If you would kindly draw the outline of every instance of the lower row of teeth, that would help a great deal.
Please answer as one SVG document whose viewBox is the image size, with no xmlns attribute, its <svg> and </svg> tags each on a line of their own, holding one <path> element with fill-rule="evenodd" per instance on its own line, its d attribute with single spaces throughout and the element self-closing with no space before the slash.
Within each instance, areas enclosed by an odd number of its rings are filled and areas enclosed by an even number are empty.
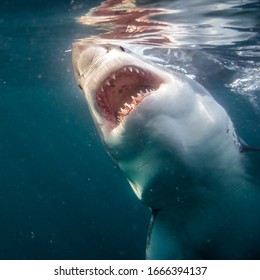
<svg viewBox="0 0 260 280">
<path fill-rule="evenodd" d="M 118 112 L 117 121 L 120 122 L 122 121 L 125 116 L 129 114 L 129 112 L 135 108 L 143 99 L 153 91 L 156 89 L 146 89 L 146 91 L 145 92 L 141 91 L 138 94 L 137 92 L 137 96 L 131 96 L 132 100 L 131 104 L 125 103 L 123 108 L 122 106 Z"/>
</svg>

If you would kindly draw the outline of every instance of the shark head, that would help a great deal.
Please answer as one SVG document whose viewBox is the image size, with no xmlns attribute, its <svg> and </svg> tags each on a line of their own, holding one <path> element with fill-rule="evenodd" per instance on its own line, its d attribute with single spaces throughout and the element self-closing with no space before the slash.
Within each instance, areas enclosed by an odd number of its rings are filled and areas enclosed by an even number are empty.
<svg viewBox="0 0 260 280">
<path fill-rule="evenodd" d="M 138 197 L 147 205 L 154 208 L 159 208 L 166 204 L 167 197 L 174 194 L 172 189 L 182 184 L 183 177 L 193 179 L 191 173 L 198 177 L 207 170 L 218 169 L 220 174 L 228 166 L 238 166 L 239 158 L 239 143 L 232 123 L 227 113 L 200 84 L 180 74 L 169 71 L 157 65 L 145 60 L 120 46 L 108 44 L 98 44 L 86 42 L 76 42 L 73 48 L 73 62 L 76 79 L 79 86 L 84 92 L 90 111 L 104 144 L 112 158 L 124 172 L 130 184 Z"/>
</svg>

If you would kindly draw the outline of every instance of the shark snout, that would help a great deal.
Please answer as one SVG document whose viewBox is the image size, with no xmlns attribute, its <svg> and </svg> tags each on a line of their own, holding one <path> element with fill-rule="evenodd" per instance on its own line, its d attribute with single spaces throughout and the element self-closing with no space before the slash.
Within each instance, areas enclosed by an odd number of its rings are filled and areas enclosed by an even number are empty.
<svg viewBox="0 0 260 280">
<path fill-rule="evenodd" d="M 88 42 L 80 41 L 73 44 L 72 53 L 72 59 L 75 77 L 79 86 L 82 87 L 83 77 L 84 73 L 86 73 L 91 66 L 95 61 L 98 55 L 96 49 L 96 45 L 92 43 Z"/>
<path fill-rule="evenodd" d="M 95 46 L 94 45 L 90 43 L 81 42 L 77 42 L 73 44 L 72 53 L 73 64 L 75 68 L 80 68 L 83 60 L 85 62 L 83 67 L 87 67 L 88 66 L 85 60 L 89 57 L 94 56 L 92 55 L 91 54 L 91 48 L 93 54 Z M 89 59 L 87 62 L 91 63 L 91 61 Z M 77 69 L 79 70 L 81 69 Z"/>
<path fill-rule="evenodd" d="M 84 44 L 80 42 L 76 42 L 74 43 L 73 44 L 72 52 L 73 54 L 73 62 L 77 61 L 83 51 L 87 49 L 85 48 L 88 48 L 88 45 Z"/>
<path fill-rule="evenodd" d="M 108 60 L 112 61 L 114 56 L 118 59 L 118 54 L 126 52 L 122 47 L 103 42 L 84 40 L 73 43 L 72 51 L 72 58 L 75 76 L 78 84 L 80 88 L 83 88 L 84 79 L 88 76 L 93 72 L 97 71 L 97 75 L 101 74 L 100 73 L 100 66 L 102 71 L 104 63 L 108 61 Z M 116 62 L 113 62 L 110 66 L 114 66 Z"/>
<path fill-rule="evenodd" d="M 77 78 L 79 78 L 81 74 L 85 72 L 95 63 L 107 53 L 108 53 L 108 48 L 110 48 L 106 45 L 101 45 L 94 42 L 94 43 L 87 41 L 80 41 L 73 44 L 72 53 L 72 58 L 75 74 Z"/>
</svg>

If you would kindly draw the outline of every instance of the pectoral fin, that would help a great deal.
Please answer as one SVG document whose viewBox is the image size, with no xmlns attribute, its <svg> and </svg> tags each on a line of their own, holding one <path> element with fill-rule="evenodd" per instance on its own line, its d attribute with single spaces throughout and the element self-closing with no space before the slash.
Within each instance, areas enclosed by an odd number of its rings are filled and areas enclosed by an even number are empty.
<svg viewBox="0 0 260 280">
<path fill-rule="evenodd" d="M 192 258 L 194 252 L 186 252 L 183 248 L 183 244 L 187 244 L 189 238 L 185 233 L 180 236 L 180 232 L 178 229 L 181 225 L 176 224 L 172 225 L 172 217 L 170 212 L 162 210 L 153 210 L 148 234 L 146 252 L 146 259 L 166 260 L 167 259 L 185 259 L 188 254 Z"/>
</svg>

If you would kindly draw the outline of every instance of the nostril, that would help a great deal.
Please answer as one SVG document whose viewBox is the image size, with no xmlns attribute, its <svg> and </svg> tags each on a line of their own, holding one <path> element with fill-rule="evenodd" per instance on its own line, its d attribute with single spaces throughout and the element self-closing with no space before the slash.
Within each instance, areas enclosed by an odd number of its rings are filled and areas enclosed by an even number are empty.
<svg viewBox="0 0 260 280">
<path fill-rule="evenodd" d="M 104 47 L 107 52 L 107 53 L 111 51 L 112 48 L 111 45 L 107 44 L 108 45 L 104 45 L 106 46 Z"/>
<path fill-rule="evenodd" d="M 121 45 L 120 48 L 124 53 L 125 51 L 125 50 Z"/>
</svg>

